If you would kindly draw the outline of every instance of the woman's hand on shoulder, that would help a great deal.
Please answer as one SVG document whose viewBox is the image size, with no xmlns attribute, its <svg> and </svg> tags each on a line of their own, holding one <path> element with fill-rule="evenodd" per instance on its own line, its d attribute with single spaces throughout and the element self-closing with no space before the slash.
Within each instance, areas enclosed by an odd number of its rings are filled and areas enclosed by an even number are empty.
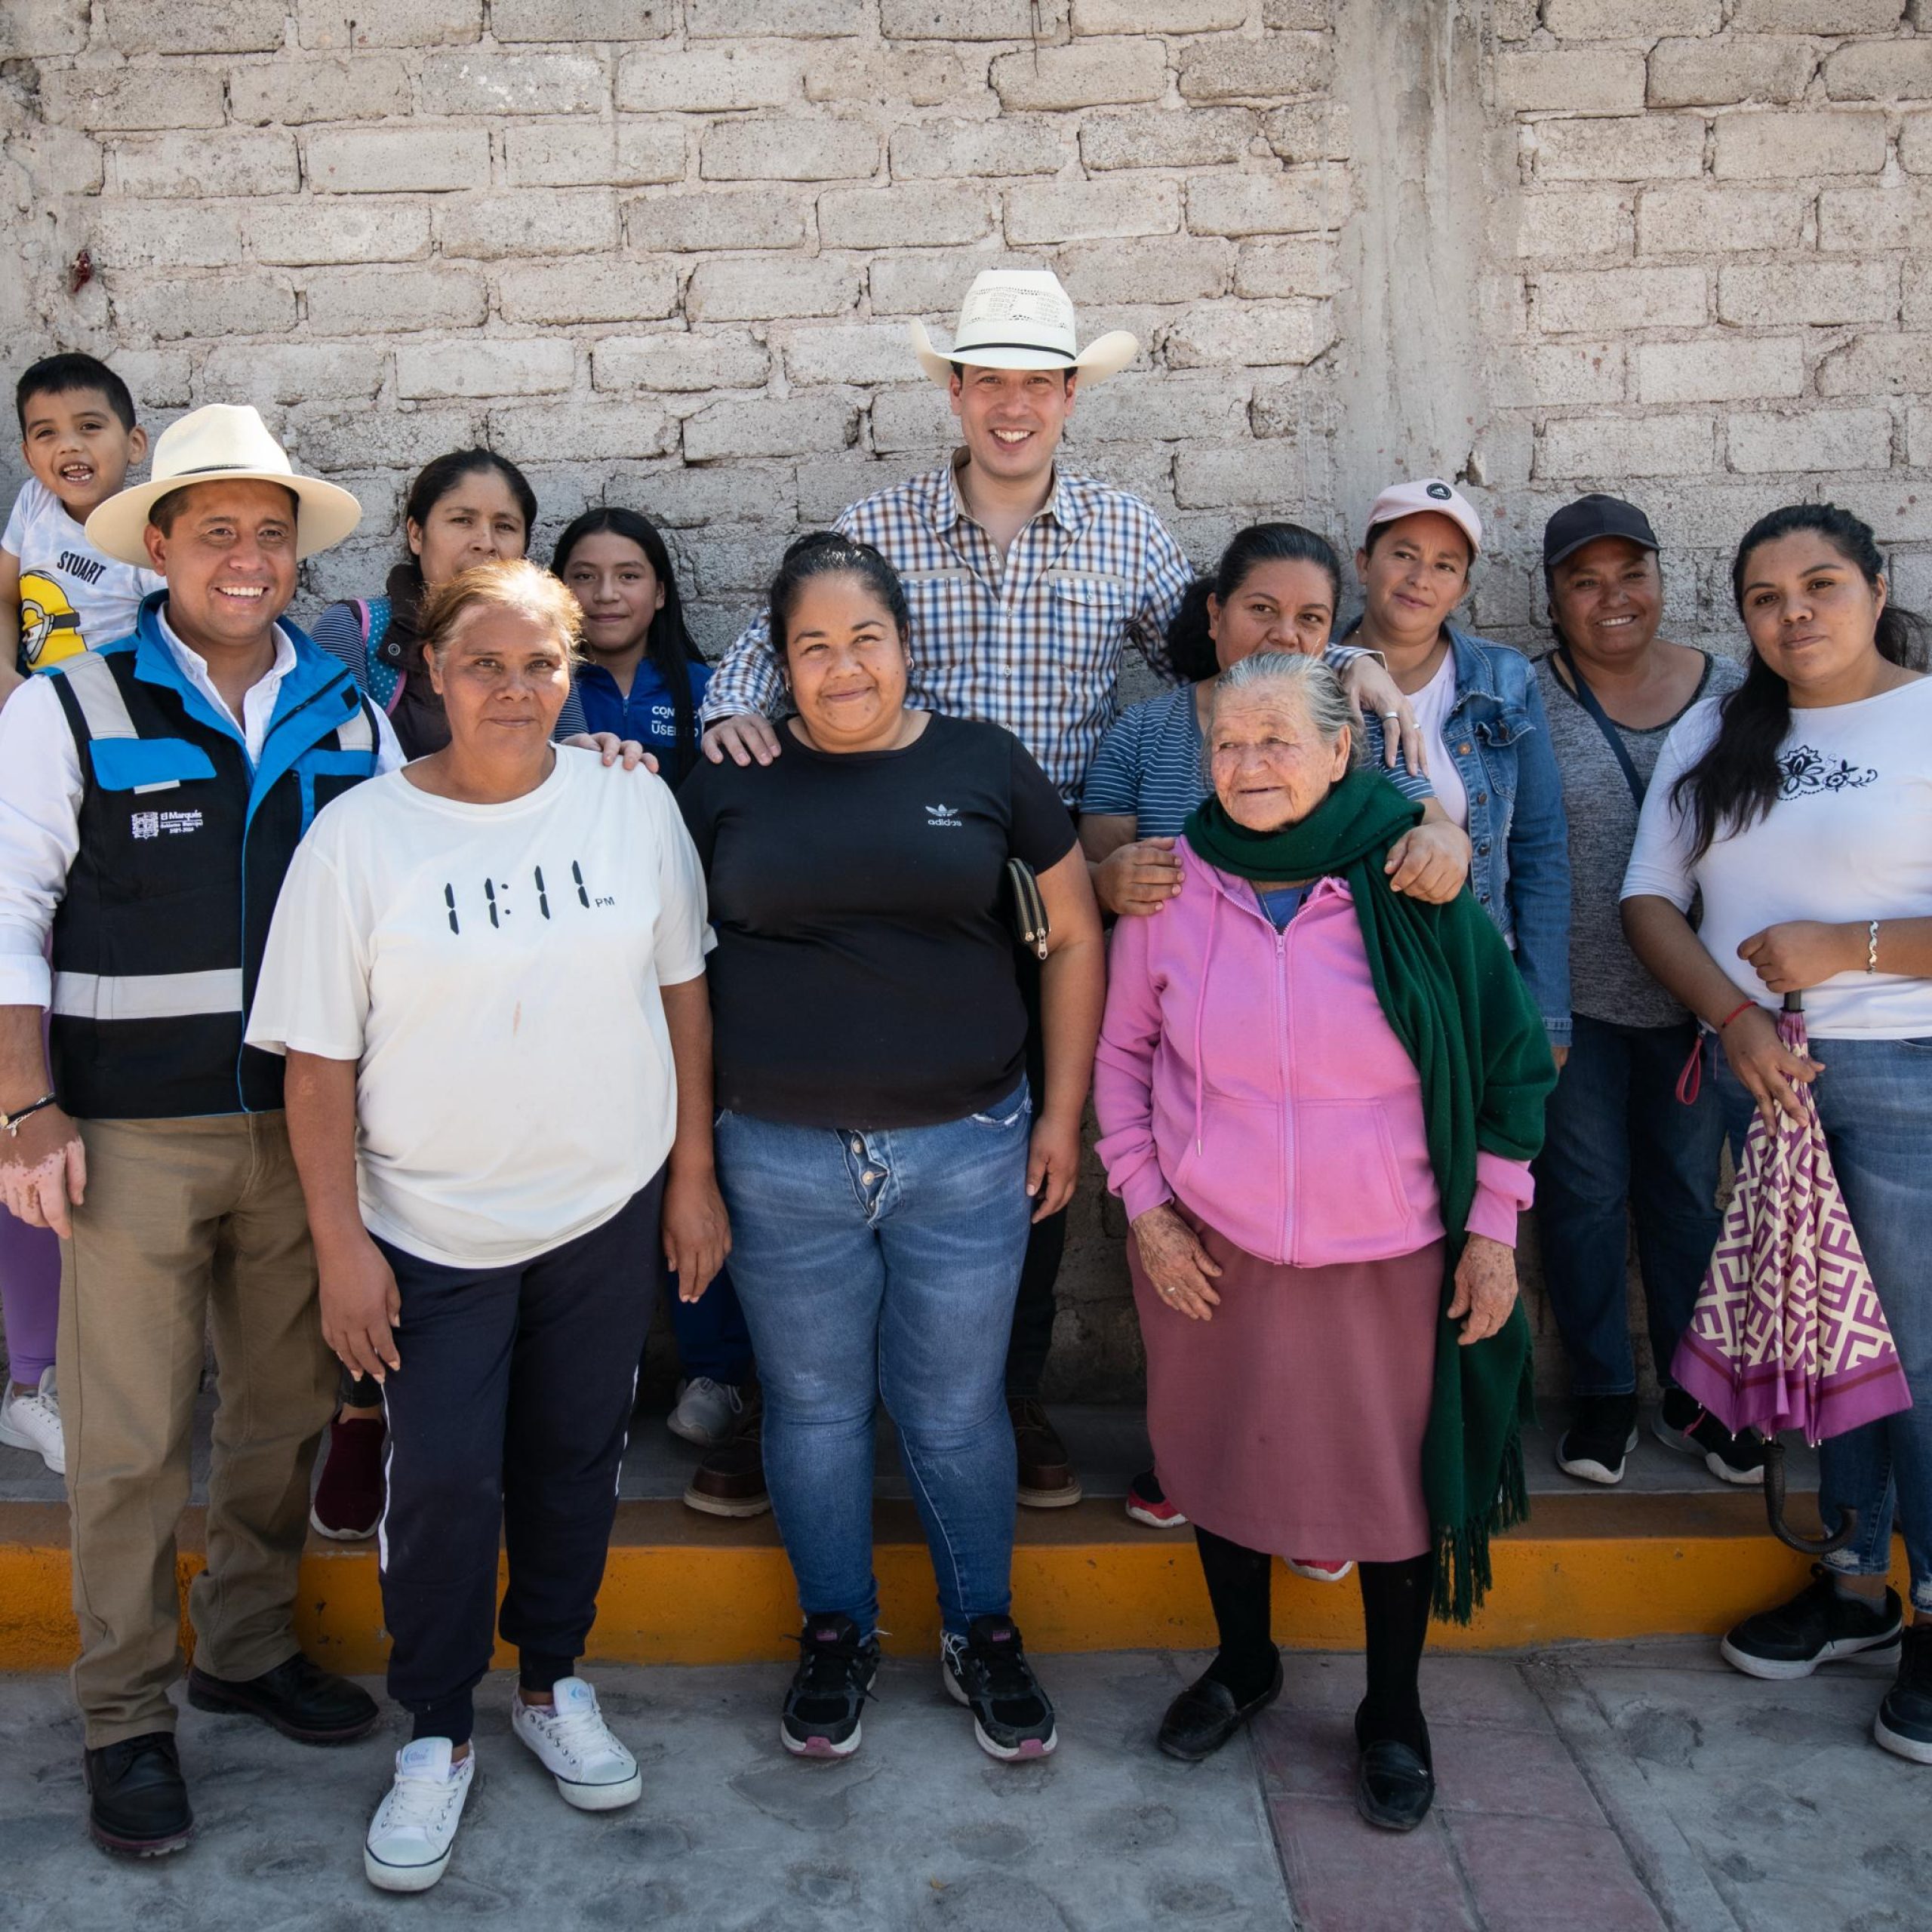
<svg viewBox="0 0 1932 1932">
<path fill-rule="evenodd" d="M 1151 1284 L 1168 1307 L 1192 1320 L 1208 1321 L 1220 1299 L 1211 1284 L 1223 1272 L 1171 1201 L 1146 1211 L 1130 1224 L 1143 1266 Z"/>
<path fill-rule="evenodd" d="M 327 1241 L 318 1244 L 320 1314 L 325 1342 L 351 1374 L 368 1375 L 380 1383 L 401 1366 L 394 1332 L 400 1313 L 399 1297 L 392 1272 L 374 1240 L 359 1228 L 340 1242 Z"/>
<path fill-rule="evenodd" d="M 560 741 L 568 746 L 597 751 L 605 767 L 609 768 L 621 761 L 623 770 L 629 773 L 640 764 L 654 774 L 660 771 L 657 759 L 638 741 L 621 739 L 616 734 L 607 732 L 595 734 L 579 734 Z"/>
<path fill-rule="evenodd" d="M 1183 870 L 1172 837 L 1137 840 L 1117 848 L 1093 869 L 1096 896 L 1103 908 L 1118 916 L 1147 916 L 1158 912 L 1182 890 Z"/>
<path fill-rule="evenodd" d="M 666 1263 L 678 1278 L 679 1300 L 695 1303 L 719 1273 L 732 1246 L 728 1214 L 717 1184 L 715 1168 L 689 1169 L 674 1166 L 666 1177 L 662 1207 L 662 1240 Z"/>
<path fill-rule="evenodd" d="M 1383 765 L 1392 770 L 1401 757 L 1412 775 L 1420 776 L 1426 769 L 1426 752 L 1421 731 L 1411 703 L 1377 656 L 1366 654 L 1349 663 L 1340 678 L 1358 724 L 1367 711 L 1378 715 L 1383 732 Z"/>
<path fill-rule="evenodd" d="M 1502 1328 L 1518 1297 L 1515 1251 L 1491 1237 L 1470 1233 L 1455 1271 L 1454 1296 L 1446 1313 L 1451 1319 L 1463 1319 L 1460 1343 L 1466 1346 L 1491 1337 Z"/>
<path fill-rule="evenodd" d="M 1392 891 L 1429 903 L 1444 903 L 1455 898 L 1469 877 L 1472 848 L 1467 834 L 1452 823 L 1430 821 L 1414 826 L 1392 845 L 1385 867 Z"/>
</svg>

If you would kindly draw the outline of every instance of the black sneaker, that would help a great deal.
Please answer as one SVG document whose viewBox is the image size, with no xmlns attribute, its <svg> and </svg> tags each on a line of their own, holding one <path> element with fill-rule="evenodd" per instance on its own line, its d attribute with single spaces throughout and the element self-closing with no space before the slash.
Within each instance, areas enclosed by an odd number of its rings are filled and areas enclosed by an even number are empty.
<svg viewBox="0 0 1932 1932">
<path fill-rule="evenodd" d="M 158 1731 L 84 1752 L 84 1777 L 90 1796 L 88 1834 L 102 1849 L 123 1856 L 151 1858 L 185 1847 L 193 1837 L 194 1823 L 173 1734 Z"/>
<path fill-rule="evenodd" d="M 1808 1677 L 1819 1665 L 1865 1653 L 1897 1651 L 1900 1643 L 1903 1611 L 1899 1594 L 1887 1588 L 1882 1607 L 1838 1592 L 1831 1574 L 1822 1565 L 1813 1565 L 1814 1583 L 1783 1606 L 1749 1617 L 1734 1628 L 1721 1642 L 1721 1654 L 1736 1669 L 1758 1678 L 1780 1681 Z"/>
<path fill-rule="evenodd" d="M 1559 1441 L 1555 1455 L 1558 1468 L 1569 1476 L 1610 1487 L 1622 1481 L 1627 1455 L 1638 1444 L 1638 1398 L 1634 1392 L 1626 1394 L 1584 1395 L 1575 1399 L 1571 1425 Z"/>
<path fill-rule="evenodd" d="M 786 1699 L 781 1722 L 781 1740 L 789 1753 L 815 1758 L 843 1759 L 857 1750 L 861 1738 L 860 1715 L 876 1674 L 880 1656 L 876 1638 L 862 1640 L 854 1620 L 843 1614 L 808 1617 L 800 1637 L 801 1660 Z"/>
<path fill-rule="evenodd" d="M 1667 1449 L 1701 1459 L 1711 1474 L 1721 1481 L 1738 1486 L 1762 1485 L 1764 1459 L 1764 1444 L 1754 1433 L 1734 1436 L 1683 1389 L 1666 1389 L 1653 1423 L 1654 1435 Z"/>
<path fill-rule="evenodd" d="M 1874 1737 L 1881 1747 L 1900 1756 L 1923 1764 L 1932 1764 L 1932 1619 L 1921 1618 L 1903 1633 L 1900 1666 L 1897 1678 L 1882 1701 L 1875 1721 Z"/>
<path fill-rule="evenodd" d="M 973 1711 L 976 1740 L 989 1755 L 1003 1761 L 1038 1758 L 1051 1754 L 1057 1745 L 1054 1710 L 1024 1655 L 1020 1632 L 1008 1616 L 990 1615 L 974 1619 L 964 1639 L 948 1633 L 942 1639 L 942 1681 L 949 1695 Z"/>
</svg>

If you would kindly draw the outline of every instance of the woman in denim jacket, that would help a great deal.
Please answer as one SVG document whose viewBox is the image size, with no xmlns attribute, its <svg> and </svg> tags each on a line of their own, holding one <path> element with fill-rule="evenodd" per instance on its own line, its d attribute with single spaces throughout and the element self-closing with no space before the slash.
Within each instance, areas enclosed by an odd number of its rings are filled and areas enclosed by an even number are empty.
<svg viewBox="0 0 1932 1932">
<path fill-rule="evenodd" d="M 1432 478 L 1392 486 L 1374 502 L 1356 561 L 1365 607 L 1348 641 L 1380 653 L 1398 686 L 1411 700 L 1423 731 L 1429 775 L 1445 814 L 1467 832 L 1472 847 L 1469 886 L 1511 947 L 1560 1066 L 1571 1041 L 1568 947 L 1571 888 L 1561 786 L 1534 670 L 1523 654 L 1456 628 L 1449 619 L 1466 593 L 1482 534 L 1476 509 L 1447 482 Z M 1367 753 L 1379 761 L 1382 718 L 1367 720 Z"/>
</svg>

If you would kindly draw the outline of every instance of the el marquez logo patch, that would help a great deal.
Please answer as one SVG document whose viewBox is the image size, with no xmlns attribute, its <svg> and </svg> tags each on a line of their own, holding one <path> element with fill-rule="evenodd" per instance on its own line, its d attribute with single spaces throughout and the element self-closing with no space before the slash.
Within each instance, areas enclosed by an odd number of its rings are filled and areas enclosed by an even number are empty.
<svg viewBox="0 0 1932 1932">
<path fill-rule="evenodd" d="M 204 815 L 199 809 L 137 812 L 131 815 L 131 835 L 137 840 L 153 839 L 162 836 L 192 833 L 203 827 Z"/>
</svg>

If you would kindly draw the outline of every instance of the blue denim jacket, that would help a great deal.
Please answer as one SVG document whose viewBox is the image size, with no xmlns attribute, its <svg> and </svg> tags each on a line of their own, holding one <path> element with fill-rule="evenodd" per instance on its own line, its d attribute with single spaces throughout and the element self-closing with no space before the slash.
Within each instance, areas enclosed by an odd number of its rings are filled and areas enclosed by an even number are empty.
<svg viewBox="0 0 1932 1932">
<path fill-rule="evenodd" d="M 1455 661 L 1456 697 L 1444 728 L 1445 743 L 1468 795 L 1468 832 L 1472 847 L 1469 888 L 1515 951 L 1517 963 L 1554 1046 L 1567 1046 L 1571 1038 L 1568 955 L 1571 888 L 1567 828 L 1561 783 L 1534 667 L 1521 652 L 1448 626 Z M 1379 763 L 1381 754 L 1380 721 L 1369 719 L 1365 733 L 1368 755 Z"/>
</svg>

